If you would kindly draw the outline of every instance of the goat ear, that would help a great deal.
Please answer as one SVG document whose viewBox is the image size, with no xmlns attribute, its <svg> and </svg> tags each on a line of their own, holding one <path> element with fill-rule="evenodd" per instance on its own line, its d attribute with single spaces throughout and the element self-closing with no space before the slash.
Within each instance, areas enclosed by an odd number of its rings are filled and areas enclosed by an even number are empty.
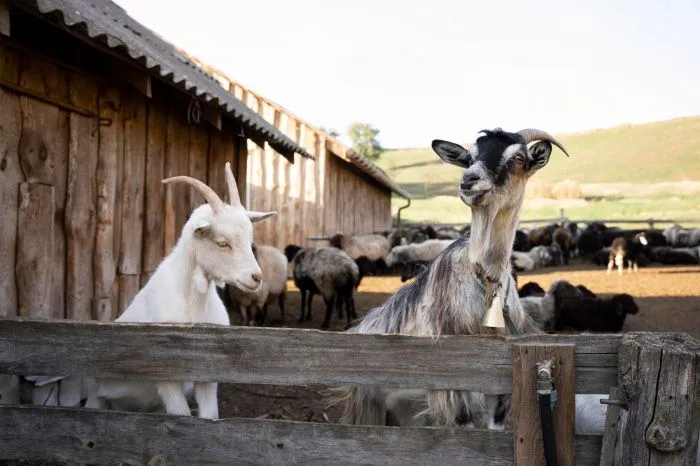
<svg viewBox="0 0 700 466">
<path fill-rule="evenodd" d="M 552 151 L 552 144 L 548 141 L 540 141 L 528 148 L 528 152 L 532 162 L 528 170 L 529 172 L 533 172 L 538 170 L 545 166 L 548 162 Z"/>
<path fill-rule="evenodd" d="M 247 211 L 246 213 L 251 222 L 254 223 L 262 221 L 274 216 L 277 215 L 278 212 L 275 211 L 267 212 Z"/>
<path fill-rule="evenodd" d="M 211 239 L 213 236 L 213 231 L 211 223 L 205 220 L 201 220 L 195 225 L 194 233 L 195 237 L 202 238 Z"/>
<path fill-rule="evenodd" d="M 472 159 L 467 149 L 458 144 L 451 142 L 437 139 L 432 141 L 432 148 L 437 155 L 445 162 L 464 168 L 468 168 L 472 163 Z"/>
</svg>

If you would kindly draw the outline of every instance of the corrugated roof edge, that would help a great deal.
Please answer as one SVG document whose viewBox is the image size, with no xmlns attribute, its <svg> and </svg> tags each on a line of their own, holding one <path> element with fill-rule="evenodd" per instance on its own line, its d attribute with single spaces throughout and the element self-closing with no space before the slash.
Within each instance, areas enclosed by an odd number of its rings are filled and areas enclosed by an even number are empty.
<svg viewBox="0 0 700 466">
<path fill-rule="evenodd" d="M 323 135 L 326 139 L 331 152 L 338 157 L 353 164 L 384 186 L 405 199 L 411 199 L 411 195 L 399 185 L 383 170 L 371 161 L 353 149 L 348 147 L 333 137 L 322 131 L 315 126 L 287 109 L 283 106 L 263 96 L 259 93 L 231 78 L 223 71 L 213 66 L 207 64 L 198 58 L 182 50 L 177 50 L 195 63 L 220 82 L 225 89 L 225 85 L 220 80 L 224 80 L 229 87 L 229 91 L 232 86 L 239 86 L 247 92 L 260 99 L 264 99 L 266 103 L 278 110 L 293 116 L 297 120 L 317 133 Z"/>
<path fill-rule="evenodd" d="M 95 42 L 121 53 L 163 80 L 188 93 L 220 108 L 222 112 L 241 122 L 243 129 L 263 137 L 277 151 L 283 154 L 295 151 L 304 157 L 314 159 L 310 153 L 245 105 L 222 87 L 220 83 L 202 69 L 179 53 L 174 46 L 129 16 L 124 9 L 109 0 L 94 0 L 87 2 L 76 0 L 16 0 L 11 3 L 31 9 L 46 17 L 59 19 L 63 25 Z"/>
</svg>

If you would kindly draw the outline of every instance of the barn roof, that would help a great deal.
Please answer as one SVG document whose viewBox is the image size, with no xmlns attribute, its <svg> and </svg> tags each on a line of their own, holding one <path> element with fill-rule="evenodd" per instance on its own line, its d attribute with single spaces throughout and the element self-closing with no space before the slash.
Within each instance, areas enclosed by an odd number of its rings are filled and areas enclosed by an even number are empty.
<svg viewBox="0 0 700 466">
<path fill-rule="evenodd" d="M 370 160 L 353 149 L 346 146 L 331 136 L 327 134 L 318 128 L 277 103 L 263 96 L 237 81 L 229 77 L 222 71 L 213 66 L 205 63 L 198 58 L 184 51 L 180 51 L 183 55 L 216 78 L 220 82 L 227 87 L 232 88 L 237 86 L 243 89 L 248 93 L 259 99 L 263 100 L 269 105 L 278 110 L 293 116 L 298 121 L 318 134 L 322 134 L 327 141 L 328 148 L 334 155 L 355 166 L 368 175 L 378 183 L 398 195 L 406 199 L 411 199 L 411 195 L 399 185 L 382 169 Z"/>
<path fill-rule="evenodd" d="M 219 82 L 210 74 L 183 55 L 171 44 L 132 18 L 120 7 L 109 0 L 22 0 L 18 3 L 34 9 L 41 15 L 57 21 L 68 27 L 74 32 L 85 36 L 92 41 L 108 47 L 114 51 L 123 54 L 176 87 L 220 108 L 222 112 L 240 122 L 248 137 L 256 136 L 265 139 L 273 149 L 282 154 L 298 153 L 304 157 L 314 158 L 310 153 L 268 122 L 221 86 Z"/>
</svg>

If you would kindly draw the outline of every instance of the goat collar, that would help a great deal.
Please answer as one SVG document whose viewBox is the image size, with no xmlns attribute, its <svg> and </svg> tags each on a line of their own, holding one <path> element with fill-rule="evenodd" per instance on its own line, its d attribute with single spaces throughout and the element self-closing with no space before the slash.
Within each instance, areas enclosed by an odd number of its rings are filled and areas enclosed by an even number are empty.
<svg viewBox="0 0 700 466">
<path fill-rule="evenodd" d="M 477 262 L 474 262 L 472 268 L 473 266 L 473 271 L 476 276 L 482 283 L 485 287 L 491 284 L 496 284 L 500 287 L 500 282 L 499 277 L 493 278 L 488 276 L 482 265 Z"/>
</svg>

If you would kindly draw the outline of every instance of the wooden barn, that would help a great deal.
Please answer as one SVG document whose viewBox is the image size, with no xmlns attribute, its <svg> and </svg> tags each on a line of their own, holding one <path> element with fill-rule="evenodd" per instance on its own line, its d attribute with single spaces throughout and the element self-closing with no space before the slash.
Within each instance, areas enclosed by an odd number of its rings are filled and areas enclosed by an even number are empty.
<svg viewBox="0 0 700 466">
<path fill-rule="evenodd" d="M 282 248 L 288 244 L 309 244 L 309 236 L 327 237 L 337 233 L 364 234 L 388 230 L 391 226 L 391 193 L 410 200 L 410 195 L 371 161 L 283 107 L 231 78 L 218 69 L 202 62 L 184 51 L 180 52 L 216 78 L 222 86 L 311 154 L 313 160 L 296 154 L 294 159 L 281 155 L 268 145 L 249 142 L 247 181 L 248 207 L 255 210 L 279 210 L 285 224 L 263 222 L 256 232 L 260 242 Z"/>
<path fill-rule="evenodd" d="M 337 231 L 361 233 L 384 228 L 389 224 L 391 191 L 406 195 L 379 169 L 294 117 L 239 87 L 227 89 L 215 78 L 109 0 L 0 0 L 0 202 L 3 220 L 0 227 L 0 316 L 111 320 L 123 310 L 172 247 L 191 210 L 204 201 L 198 193 L 184 185 L 162 186 L 164 177 L 187 174 L 205 181 L 223 196 L 225 192 L 224 162 L 231 161 L 243 196 L 251 208 L 278 210 L 282 213 L 260 233 L 259 243 L 283 244 Z M 259 103 L 256 109 L 247 105 L 251 100 Z"/>
</svg>

